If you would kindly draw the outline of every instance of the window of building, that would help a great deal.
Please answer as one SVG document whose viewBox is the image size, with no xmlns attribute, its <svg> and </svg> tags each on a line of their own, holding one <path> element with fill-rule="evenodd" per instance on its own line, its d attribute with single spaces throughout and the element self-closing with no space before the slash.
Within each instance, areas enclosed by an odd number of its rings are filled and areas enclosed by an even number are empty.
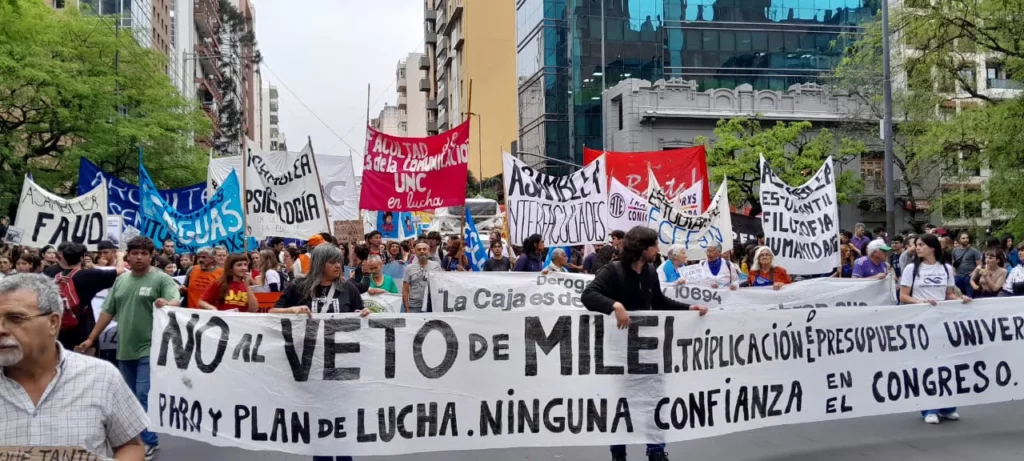
<svg viewBox="0 0 1024 461">
<path fill-rule="evenodd" d="M 623 130 L 624 122 L 624 114 L 623 101 L 621 97 L 614 101 L 612 101 L 616 103 L 618 111 L 618 128 L 620 131 Z"/>
</svg>

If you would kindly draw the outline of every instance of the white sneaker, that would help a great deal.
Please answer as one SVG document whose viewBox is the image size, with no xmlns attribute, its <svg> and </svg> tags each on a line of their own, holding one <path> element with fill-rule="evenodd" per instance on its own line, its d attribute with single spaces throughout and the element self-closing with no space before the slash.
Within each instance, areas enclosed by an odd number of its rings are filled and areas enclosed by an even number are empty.
<svg viewBox="0 0 1024 461">
<path fill-rule="evenodd" d="M 960 415 L 955 411 L 954 411 L 947 414 L 940 414 L 940 417 L 945 420 L 952 421 L 957 421 L 960 419 Z"/>
<path fill-rule="evenodd" d="M 941 421 L 939 415 L 934 413 L 931 413 L 924 417 L 924 419 L 925 423 L 930 424 L 940 424 Z"/>
</svg>

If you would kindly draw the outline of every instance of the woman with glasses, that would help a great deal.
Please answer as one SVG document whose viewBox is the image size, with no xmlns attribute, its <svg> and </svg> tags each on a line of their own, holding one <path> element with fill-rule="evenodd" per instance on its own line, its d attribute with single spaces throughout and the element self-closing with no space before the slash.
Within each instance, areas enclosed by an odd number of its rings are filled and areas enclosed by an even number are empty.
<svg viewBox="0 0 1024 461">
<path fill-rule="evenodd" d="M 775 290 L 780 290 L 784 285 L 792 283 L 792 279 L 786 270 L 779 266 L 773 265 L 774 256 L 770 248 L 763 245 L 756 250 L 754 261 L 749 274 L 748 279 L 750 286 L 757 287 L 771 287 Z"/>
</svg>

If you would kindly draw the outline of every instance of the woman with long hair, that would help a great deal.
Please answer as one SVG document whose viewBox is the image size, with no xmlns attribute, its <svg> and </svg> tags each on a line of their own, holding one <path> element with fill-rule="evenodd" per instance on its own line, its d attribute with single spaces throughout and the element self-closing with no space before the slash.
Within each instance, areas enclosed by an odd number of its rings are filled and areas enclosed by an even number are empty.
<svg viewBox="0 0 1024 461">
<path fill-rule="evenodd" d="M 442 259 L 442 269 L 445 271 L 467 271 L 469 268 L 468 260 L 463 252 L 464 247 L 460 239 L 451 239 L 448 243 L 447 253 Z"/>
<path fill-rule="evenodd" d="M 266 249 L 259 252 L 259 259 L 261 264 L 258 268 L 259 274 L 256 285 L 261 286 L 268 292 L 282 292 L 284 285 L 280 270 L 280 264 L 272 249 Z"/>
<path fill-rule="evenodd" d="M 57 250 L 51 245 L 46 245 L 48 246 L 43 247 L 40 253 L 42 257 L 41 265 L 44 269 L 51 266 L 58 264 Z"/>
<path fill-rule="evenodd" d="M 913 263 L 904 269 L 900 282 L 900 303 L 905 304 L 918 304 L 927 303 L 935 306 L 938 301 L 960 299 L 964 303 L 970 302 L 971 298 L 959 295 L 955 288 L 955 271 L 951 265 L 944 262 L 942 245 L 937 236 L 930 234 L 924 234 L 919 237 L 917 243 L 917 255 Z M 926 410 L 921 412 L 925 422 L 929 424 L 939 424 L 942 419 L 957 421 L 960 417 L 955 408 L 942 408 L 944 409 Z"/>
<path fill-rule="evenodd" d="M 396 262 L 402 265 L 406 265 L 406 254 L 403 250 L 402 243 L 396 241 L 388 242 L 387 249 L 387 259 L 391 262 Z"/>
<path fill-rule="evenodd" d="M 1001 241 L 1001 249 L 1006 255 L 1007 264 L 1006 269 L 1011 270 L 1021 264 L 1021 259 L 1017 250 L 1014 245 L 1015 241 L 1013 236 L 1009 234 L 1005 234 L 1000 241 Z"/>
<path fill-rule="evenodd" d="M 252 251 L 249 255 L 249 266 L 251 269 L 251 277 L 254 283 L 258 280 L 261 273 L 260 269 L 262 266 L 262 255 L 260 251 Z"/>
<path fill-rule="evenodd" d="M 851 244 L 840 245 L 841 257 L 841 266 L 835 271 L 833 276 L 839 278 L 852 278 L 853 270 L 853 265 L 856 259 Z"/>
<path fill-rule="evenodd" d="M 248 257 L 244 254 L 229 254 L 225 262 L 223 273 L 216 283 L 210 285 L 206 290 L 198 302 L 198 307 L 202 309 L 223 311 L 234 310 L 241 312 L 258 312 L 258 302 L 250 287 L 251 276 Z"/>
<path fill-rule="evenodd" d="M 779 290 L 786 284 L 792 283 L 792 279 L 784 268 L 773 264 L 774 256 L 771 249 L 765 245 L 757 249 L 755 253 L 755 258 L 748 277 L 749 286 L 760 287 L 771 286 L 775 291 Z"/>
<path fill-rule="evenodd" d="M 359 312 L 364 318 L 371 312 L 364 307 L 358 286 L 350 280 L 345 279 L 343 271 L 344 255 L 340 249 L 332 244 L 317 245 L 310 253 L 310 271 L 306 276 L 296 279 L 284 292 L 270 313 L 292 314 L 336 313 Z"/>
<path fill-rule="evenodd" d="M 984 256 L 984 265 L 978 265 L 972 273 L 970 282 L 974 293 L 975 298 L 997 297 L 1004 285 L 1008 272 L 1004 267 L 1005 263 L 1005 258 L 1001 248 L 996 247 L 986 250 Z"/>
<path fill-rule="evenodd" d="M 544 260 L 546 255 L 544 242 L 541 234 L 533 234 L 525 239 L 523 243 L 523 250 L 516 263 L 513 271 L 518 272 L 541 272 L 544 268 Z"/>
</svg>

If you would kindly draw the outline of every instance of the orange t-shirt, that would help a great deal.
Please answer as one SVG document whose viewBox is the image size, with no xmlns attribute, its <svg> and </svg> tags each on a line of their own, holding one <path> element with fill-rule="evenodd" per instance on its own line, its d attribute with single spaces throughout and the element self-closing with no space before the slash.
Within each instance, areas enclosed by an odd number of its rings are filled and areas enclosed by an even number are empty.
<svg viewBox="0 0 1024 461">
<path fill-rule="evenodd" d="M 198 266 L 193 266 L 195 267 L 188 276 L 189 280 L 187 288 L 187 307 L 194 308 L 198 308 L 198 303 L 209 286 L 216 285 L 217 280 L 223 275 L 223 268 L 218 268 L 209 272 L 202 271 Z"/>
<path fill-rule="evenodd" d="M 308 254 L 300 254 L 299 259 L 303 275 L 309 274 L 310 270 L 310 258 Z"/>
<path fill-rule="evenodd" d="M 219 311 L 236 310 L 240 312 L 248 312 L 248 292 L 246 286 L 243 282 L 234 281 L 229 283 L 228 290 L 223 301 L 219 300 L 220 294 L 220 287 L 219 283 L 214 283 L 208 286 L 201 298 L 204 301 L 216 307 Z"/>
<path fill-rule="evenodd" d="M 772 268 L 772 273 L 764 274 L 759 271 L 750 271 L 748 275 L 748 281 L 750 286 L 771 286 L 775 283 L 779 283 L 788 284 L 793 282 L 787 271 L 781 267 L 776 266 Z"/>
</svg>

